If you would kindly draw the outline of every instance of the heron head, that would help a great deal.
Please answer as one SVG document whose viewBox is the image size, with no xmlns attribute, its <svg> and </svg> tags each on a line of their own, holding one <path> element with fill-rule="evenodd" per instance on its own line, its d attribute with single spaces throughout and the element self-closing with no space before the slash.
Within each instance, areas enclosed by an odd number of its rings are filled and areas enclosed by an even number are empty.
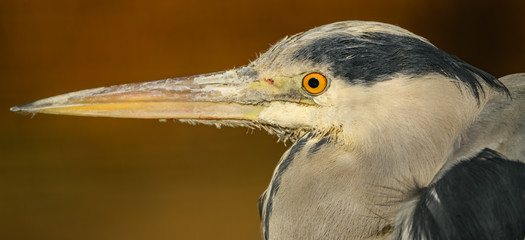
<svg viewBox="0 0 525 240">
<path fill-rule="evenodd" d="M 430 118 L 429 108 L 444 110 L 455 105 L 474 109 L 492 89 L 506 91 L 505 87 L 494 77 L 438 49 L 424 39 L 396 26 L 373 22 L 348 21 L 325 25 L 306 32 L 282 39 L 248 65 L 222 72 L 148 82 L 119 85 L 81 91 L 60 95 L 13 107 L 11 111 L 87 116 L 135 118 L 170 119 L 209 124 L 261 128 L 277 135 L 282 139 L 295 138 L 305 132 L 312 132 L 348 141 L 359 136 L 359 132 L 370 134 L 373 129 L 381 129 L 394 121 L 411 123 L 414 117 Z M 453 114 L 462 115 L 466 110 L 458 108 Z M 446 119 L 451 113 L 448 109 L 440 116 Z"/>
</svg>

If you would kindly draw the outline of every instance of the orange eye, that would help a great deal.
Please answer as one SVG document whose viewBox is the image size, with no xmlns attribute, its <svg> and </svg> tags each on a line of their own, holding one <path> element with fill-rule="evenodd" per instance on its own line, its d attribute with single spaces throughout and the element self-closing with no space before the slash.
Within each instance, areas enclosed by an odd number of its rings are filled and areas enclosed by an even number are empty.
<svg viewBox="0 0 525 240">
<path fill-rule="evenodd" d="M 328 81 L 325 76 L 319 73 L 309 73 L 303 77 L 302 85 L 305 90 L 309 93 L 314 95 L 322 93 L 327 87 L 328 85 Z"/>
</svg>

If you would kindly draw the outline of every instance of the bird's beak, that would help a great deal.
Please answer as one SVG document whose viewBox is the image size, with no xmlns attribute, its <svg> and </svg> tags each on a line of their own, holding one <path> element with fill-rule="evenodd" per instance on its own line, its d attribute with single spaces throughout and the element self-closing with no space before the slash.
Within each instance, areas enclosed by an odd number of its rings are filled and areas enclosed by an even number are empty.
<svg viewBox="0 0 525 240">
<path fill-rule="evenodd" d="M 148 82 L 118 85 L 74 92 L 44 99 L 11 108 L 14 112 L 41 113 L 84 116 L 131 118 L 168 119 L 201 119 L 214 120 L 219 119 L 256 121 L 259 115 L 269 103 L 274 101 L 283 102 L 310 103 L 307 99 L 300 98 L 300 84 L 287 78 L 277 79 L 261 79 L 251 67 L 243 67 L 227 71 L 216 73 Z"/>
</svg>

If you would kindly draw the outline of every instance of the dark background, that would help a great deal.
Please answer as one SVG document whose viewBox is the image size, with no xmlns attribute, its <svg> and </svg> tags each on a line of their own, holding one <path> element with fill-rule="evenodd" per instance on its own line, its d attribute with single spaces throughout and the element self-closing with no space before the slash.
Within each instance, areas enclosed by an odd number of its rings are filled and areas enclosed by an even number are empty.
<svg viewBox="0 0 525 240">
<path fill-rule="evenodd" d="M 525 1 L 423 1 L 419 0 L 317 1 L 228 1 L 44 0 L 0 0 L 0 239 L 259 239 L 257 199 L 269 182 L 274 167 L 285 148 L 276 138 L 259 131 L 186 125 L 169 121 L 114 119 L 38 115 L 33 118 L 9 112 L 9 107 L 46 97 L 77 90 L 123 83 L 145 81 L 224 70 L 246 64 L 282 37 L 335 21 L 350 20 L 374 20 L 398 25 L 425 37 L 437 46 L 496 76 L 525 71 Z"/>
</svg>

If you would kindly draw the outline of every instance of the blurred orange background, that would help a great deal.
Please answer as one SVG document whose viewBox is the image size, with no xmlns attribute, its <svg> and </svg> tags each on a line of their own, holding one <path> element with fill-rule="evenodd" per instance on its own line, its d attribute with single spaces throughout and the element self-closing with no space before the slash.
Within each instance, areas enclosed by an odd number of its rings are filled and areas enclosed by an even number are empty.
<svg viewBox="0 0 525 240">
<path fill-rule="evenodd" d="M 192 126 L 170 121 L 88 118 L 39 115 L 32 117 L 9 112 L 8 107 L 67 92 L 109 85 L 152 80 L 224 70 L 246 64 L 282 37 L 335 21 L 350 20 L 372 20 L 396 24 L 427 38 L 437 46 L 496 76 L 525 71 L 525 2 L 521 0 L 509 1 L 423 1 L 419 0 L 317 1 L 252 1 L 84 0 L 0 0 L 0 7 L 0 232 L 0 239 L 130 239 L 260 239 L 257 199 L 267 186 L 275 165 L 286 148 L 264 132 L 230 128 L 218 129 L 206 126 Z"/>
</svg>

